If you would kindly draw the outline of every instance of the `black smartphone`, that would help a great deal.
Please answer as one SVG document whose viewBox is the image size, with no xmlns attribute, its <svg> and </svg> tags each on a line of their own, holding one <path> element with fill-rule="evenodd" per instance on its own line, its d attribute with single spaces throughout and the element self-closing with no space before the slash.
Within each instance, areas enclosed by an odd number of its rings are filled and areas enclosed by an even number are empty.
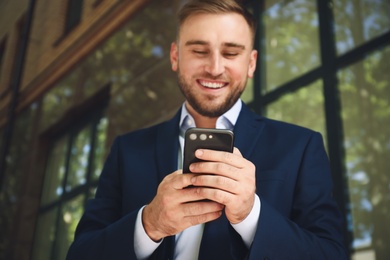
<svg viewBox="0 0 390 260">
<path fill-rule="evenodd" d="M 234 135 L 232 131 L 223 129 L 196 128 L 191 128 L 186 131 L 185 135 L 184 150 L 183 169 L 183 173 L 190 173 L 189 167 L 192 163 L 200 161 L 199 159 L 195 157 L 195 151 L 198 149 L 208 149 L 222 151 L 233 152 L 234 142 Z"/>
</svg>

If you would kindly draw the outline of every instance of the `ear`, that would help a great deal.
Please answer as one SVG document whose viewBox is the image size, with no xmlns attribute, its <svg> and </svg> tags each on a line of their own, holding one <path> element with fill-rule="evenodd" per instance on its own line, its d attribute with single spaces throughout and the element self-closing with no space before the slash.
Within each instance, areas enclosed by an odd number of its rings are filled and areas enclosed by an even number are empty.
<svg viewBox="0 0 390 260">
<path fill-rule="evenodd" d="M 257 54 L 258 54 L 257 50 L 252 50 L 251 54 L 250 55 L 249 65 L 248 70 L 248 76 L 249 78 L 253 78 L 255 69 L 256 69 L 257 58 Z"/>
<path fill-rule="evenodd" d="M 170 57 L 171 65 L 172 70 L 176 72 L 178 68 L 178 48 L 176 43 L 174 41 L 171 45 L 170 53 Z"/>
</svg>

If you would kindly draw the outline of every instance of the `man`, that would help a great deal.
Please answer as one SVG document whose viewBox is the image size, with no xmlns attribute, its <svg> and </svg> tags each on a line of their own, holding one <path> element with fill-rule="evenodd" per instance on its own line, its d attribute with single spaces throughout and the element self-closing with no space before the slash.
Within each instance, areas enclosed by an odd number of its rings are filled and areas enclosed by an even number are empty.
<svg viewBox="0 0 390 260">
<path fill-rule="evenodd" d="M 178 73 L 179 86 L 185 97 L 186 101 L 175 117 L 169 121 L 147 129 L 138 131 L 116 138 L 102 173 L 95 199 L 89 202 L 76 232 L 75 240 L 69 251 L 68 259 L 346 259 L 341 233 L 341 217 L 331 196 L 332 188 L 328 162 L 320 135 L 310 130 L 271 120 L 253 114 L 239 99 L 245 87 L 248 77 L 252 77 L 256 66 L 257 53 L 253 48 L 255 23 L 249 14 L 233 0 L 193 0 L 183 7 L 179 14 L 179 25 L 177 39 L 172 45 L 170 54 L 172 69 Z M 235 147 L 233 153 L 199 149 L 195 155 L 205 161 L 191 165 L 191 173 L 182 174 L 181 166 L 183 146 L 183 132 L 193 126 L 207 128 L 222 128 L 234 130 L 235 136 Z"/>
</svg>

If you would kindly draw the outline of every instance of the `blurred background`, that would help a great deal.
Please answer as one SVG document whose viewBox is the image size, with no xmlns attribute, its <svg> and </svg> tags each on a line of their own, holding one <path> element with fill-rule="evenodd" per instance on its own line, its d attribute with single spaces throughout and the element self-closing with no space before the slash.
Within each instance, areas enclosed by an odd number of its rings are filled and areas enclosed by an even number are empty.
<svg viewBox="0 0 390 260">
<path fill-rule="evenodd" d="M 114 137 L 132 130 L 146 127 L 171 117 L 183 101 L 174 73 L 170 70 L 169 55 L 170 44 L 175 38 L 175 14 L 185 0 L 0 0 L 0 259 L 38 259 L 64 259 L 86 201 L 94 195 L 101 169 Z M 334 183 L 334 195 L 345 218 L 344 232 L 352 260 L 390 260 L 390 112 L 390 0 L 253 0 L 243 2 L 259 21 L 255 48 L 259 50 L 259 58 L 255 78 L 248 83 L 243 99 L 253 110 L 265 116 L 311 128 L 322 133 L 330 160 Z"/>
</svg>

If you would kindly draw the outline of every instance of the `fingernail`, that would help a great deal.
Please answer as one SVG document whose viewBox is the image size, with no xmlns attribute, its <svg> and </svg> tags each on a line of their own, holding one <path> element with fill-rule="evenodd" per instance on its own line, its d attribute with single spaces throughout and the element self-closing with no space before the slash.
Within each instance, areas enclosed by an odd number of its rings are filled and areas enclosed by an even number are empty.
<svg viewBox="0 0 390 260">
<path fill-rule="evenodd" d="M 203 150 L 199 149 L 196 151 L 196 156 L 202 156 L 203 154 Z"/>
</svg>

